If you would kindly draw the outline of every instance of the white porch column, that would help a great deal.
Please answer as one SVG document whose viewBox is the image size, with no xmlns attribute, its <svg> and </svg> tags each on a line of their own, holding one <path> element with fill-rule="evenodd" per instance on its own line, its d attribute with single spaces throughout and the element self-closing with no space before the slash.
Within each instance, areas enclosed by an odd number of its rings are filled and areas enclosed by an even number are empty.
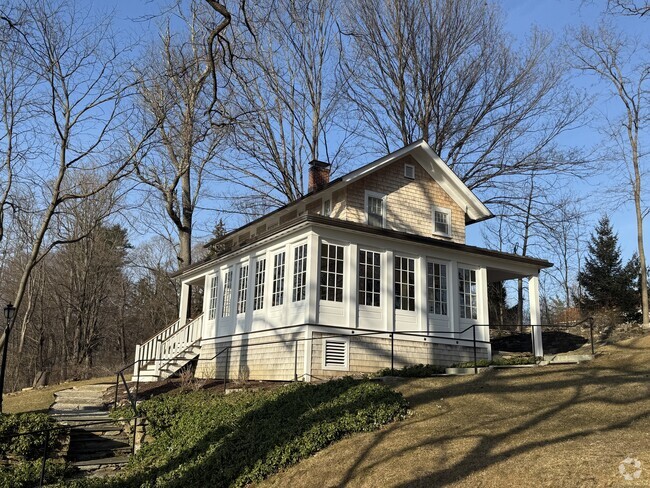
<svg viewBox="0 0 650 488">
<path fill-rule="evenodd" d="M 528 277 L 528 289 L 530 313 L 530 323 L 532 327 L 532 341 L 534 350 L 533 350 L 535 357 L 543 357 L 542 331 L 542 327 L 534 327 L 541 325 L 539 290 L 539 279 L 537 275 Z"/>
<path fill-rule="evenodd" d="M 184 325 L 187 321 L 189 303 L 189 299 L 190 285 L 184 281 L 181 285 L 180 301 L 179 316 L 180 326 Z"/>
</svg>

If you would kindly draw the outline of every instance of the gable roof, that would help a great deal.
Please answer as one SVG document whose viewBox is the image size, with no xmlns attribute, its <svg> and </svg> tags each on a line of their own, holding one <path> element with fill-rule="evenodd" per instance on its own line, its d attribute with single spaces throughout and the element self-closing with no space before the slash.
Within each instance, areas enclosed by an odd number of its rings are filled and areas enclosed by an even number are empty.
<svg viewBox="0 0 650 488">
<path fill-rule="evenodd" d="M 281 207 L 232 231 L 225 235 L 211 240 L 204 246 L 206 247 L 230 237 L 247 228 L 255 226 L 271 216 L 287 211 L 301 203 L 306 203 L 310 200 L 314 200 L 321 194 L 327 191 L 335 191 L 371 174 L 408 155 L 412 156 L 423 168 L 441 187 L 465 213 L 466 224 L 471 224 L 494 217 L 491 212 L 433 150 L 425 140 L 419 140 L 363 166 L 347 174 L 332 180 L 326 185 L 318 190 L 306 194 L 300 198 Z"/>
</svg>

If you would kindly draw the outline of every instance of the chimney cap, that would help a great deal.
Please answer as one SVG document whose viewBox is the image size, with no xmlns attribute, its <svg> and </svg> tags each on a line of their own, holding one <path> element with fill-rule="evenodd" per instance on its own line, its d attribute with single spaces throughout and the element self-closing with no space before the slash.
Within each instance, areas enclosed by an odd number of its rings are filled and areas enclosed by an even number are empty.
<svg viewBox="0 0 650 488">
<path fill-rule="evenodd" d="M 309 164 L 310 166 L 320 168 L 325 168 L 331 166 L 331 163 L 329 163 L 315 159 L 314 159 L 309 162 Z"/>
</svg>

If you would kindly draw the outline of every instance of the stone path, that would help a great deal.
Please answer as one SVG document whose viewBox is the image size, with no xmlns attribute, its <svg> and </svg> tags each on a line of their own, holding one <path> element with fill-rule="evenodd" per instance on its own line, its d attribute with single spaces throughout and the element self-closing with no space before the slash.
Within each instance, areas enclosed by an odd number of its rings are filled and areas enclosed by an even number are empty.
<svg viewBox="0 0 650 488">
<path fill-rule="evenodd" d="M 70 443 L 67 460 L 83 471 L 101 471 L 118 469 L 127 462 L 131 450 L 128 439 L 122 428 L 113 422 L 108 422 L 109 418 L 107 408 L 103 400 L 105 392 L 112 385 L 106 384 L 98 384 L 81 386 L 55 392 L 55 400 L 48 413 L 62 424 L 72 426 L 70 437 Z"/>
</svg>

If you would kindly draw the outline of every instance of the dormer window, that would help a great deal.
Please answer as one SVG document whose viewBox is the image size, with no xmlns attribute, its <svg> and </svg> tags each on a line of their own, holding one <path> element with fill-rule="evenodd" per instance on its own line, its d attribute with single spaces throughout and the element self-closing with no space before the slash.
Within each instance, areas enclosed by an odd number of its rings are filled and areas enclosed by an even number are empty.
<svg viewBox="0 0 650 488">
<path fill-rule="evenodd" d="M 367 224 L 376 227 L 384 227 L 385 223 L 386 210 L 385 205 L 385 195 L 373 192 L 366 191 L 366 208 Z"/>
<path fill-rule="evenodd" d="M 451 235 L 451 213 L 450 209 L 443 208 L 437 207 L 433 207 L 433 234 L 441 236 L 448 237 Z"/>
</svg>

